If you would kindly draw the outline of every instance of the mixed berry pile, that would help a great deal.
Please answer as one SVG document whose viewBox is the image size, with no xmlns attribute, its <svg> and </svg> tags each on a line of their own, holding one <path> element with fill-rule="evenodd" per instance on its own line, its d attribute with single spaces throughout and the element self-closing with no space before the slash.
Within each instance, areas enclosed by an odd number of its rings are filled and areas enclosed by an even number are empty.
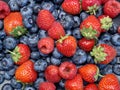
<svg viewBox="0 0 120 90">
<path fill-rule="evenodd" d="M 120 26 L 113 20 L 120 16 L 120 2 L 116 0 L 10 0 L 6 3 L 4 0 L 0 0 L 0 86 L 0 90 L 120 90 L 120 82 L 118 78 L 120 75 Z"/>
</svg>

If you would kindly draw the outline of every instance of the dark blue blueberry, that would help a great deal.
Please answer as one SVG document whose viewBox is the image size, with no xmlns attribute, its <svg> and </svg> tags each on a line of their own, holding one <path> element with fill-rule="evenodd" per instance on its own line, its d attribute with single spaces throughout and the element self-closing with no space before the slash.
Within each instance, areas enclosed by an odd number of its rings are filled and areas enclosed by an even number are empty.
<svg viewBox="0 0 120 90">
<path fill-rule="evenodd" d="M 24 6 L 23 9 L 22 7 L 20 11 L 23 17 L 27 17 L 32 15 L 33 13 L 33 12 L 32 8 L 28 6 Z"/>
<path fill-rule="evenodd" d="M 82 21 L 90 15 L 85 12 L 81 12 L 80 15 L 80 21 Z"/>
<path fill-rule="evenodd" d="M 84 64 L 85 63 L 87 59 L 87 55 L 86 52 L 80 49 L 78 49 L 72 58 L 73 63 L 74 63 L 78 65 L 80 64 Z"/>
<path fill-rule="evenodd" d="M 117 56 L 120 57 L 120 46 L 116 46 L 115 48 L 117 52 Z"/>
<path fill-rule="evenodd" d="M 45 2 L 43 1 L 41 4 L 41 8 L 44 9 L 49 10 L 51 12 L 55 9 L 54 5 L 51 1 Z"/>
<path fill-rule="evenodd" d="M 0 66 L 2 66 L 3 70 L 9 70 L 13 68 L 14 64 L 13 60 L 9 57 L 4 57 L 0 62 Z"/>
<path fill-rule="evenodd" d="M 35 33 L 38 32 L 38 27 L 35 23 L 32 28 L 29 29 L 30 34 L 31 33 Z"/>
<path fill-rule="evenodd" d="M 20 43 L 27 44 L 28 44 L 28 37 L 26 36 L 21 36 L 20 39 Z"/>
<path fill-rule="evenodd" d="M 120 64 L 117 64 L 113 65 L 113 71 L 115 74 L 120 76 Z"/>
<path fill-rule="evenodd" d="M 27 86 L 29 87 L 25 87 L 24 90 L 37 90 L 33 87 Z"/>
<path fill-rule="evenodd" d="M 4 39 L 6 36 L 6 34 L 3 29 L 2 31 L 1 29 L 0 34 L 0 39 Z"/>
<path fill-rule="evenodd" d="M 20 9 L 18 4 L 17 4 L 16 0 L 11 0 L 8 2 L 9 8 L 10 6 L 11 11 L 19 11 L 19 9 Z"/>
<path fill-rule="evenodd" d="M 27 5 L 33 8 L 35 5 L 35 0 L 29 0 L 29 5 Z"/>
<path fill-rule="evenodd" d="M 64 88 L 65 84 L 65 80 L 63 79 L 61 79 L 59 83 L 59 86 L 63 88 Z"/>
<path fill-rule="evenodd" d="M 39 40 L 39 36 L 36 34 L 31 34 L 33 35 L 29 36 L 28 41 L 28 45 L 31 47 L 36 47 Z"/>
<path fill-rule="evenodd" d="M 120 57 L 116 57 L 117 59 L 116 63 L 119 64 L 120 64 Z"/>
<path fill-rule="evenodd" d="M 91 63 L 94 64 L 95 63 L 93 58 L 89 53 L 87 56 L 87 63 Z"/>
<path fill-rule="evenodd" d="M 38 34 L 40 39 L 41 38 L 47 37 L 47 32 L 44 30 L 39 30 Z"/>
<path fill-rule="evenodd" d="M 80 26 L 80 18 L 78 16 L 74 16 L 73 18 L 74 22 L 73 27 L 76 28 Z"/>
<path fill-rule="evenodd" d="M 44 72 L 39 72 L 39 77 L 44 77 Z"/>
<path fill-rule="evenodd" d="M 45 81 L 43 77 L 39 78 L 41 77 L 37 78 L 37 79 L 34 83 L 34 87 L 38 88 L 40 83 Z"/>
<path fill-rule="evenodd" d="M 60 4 L 64 1 L 62 0 L 54 0 L 52 1 L 56 4 Z"/>
<path fill-rule="evenodd" d="M 54 57 L 51 57 L 51 64 L 56 65 L 60 65 L 61 61 L 62 60 Z"/>
<path fill-rule="evenodd" d="M 33 7 L 33 12 L 37 14 L 41 9 L 41 5 L 37 4 L 34 4 L 36 5 Z"/>
<path fill-rule="evenodd" d="M 104 64 L 97 64 L 97 66 L 98 66 L 100 70 L 102 70 L 107 66 Z"/>
<path fill-rule="evenodd" d="M 34 65 L 34 69 L 39 72 L 44 71 L 45 70 L 47 66 L 47 62 L 44 60 L 39 59 L 39 60 L 36 61 Z"/>
<path fill-rule="evenodd" d="M 67 13 L 62 10 L 59 11 L 59 17 L 58 15 L 59 19 L 64 19 L 67 14 Z"/>
<path fill-rule="evenodd" d="M 39 59 L 40 58 L 40 54 L 39 51 L 34 51 L 32 52 L 31 53 L 31 59 Z"/>
<path fill-rule="evenodd" d="M 24 18 L 23 21 L 24 24 L 26 28 L 30 28 L 34 25 L 34 21 L 32 16 L 28 16 Z"/>
<path fill-rule="evenodd" d="M 55 9 L 52 13 L 52 15 L 56 18 L 54 19 L 58 19 L 59 14 L 59 10 Z"/>
<path fill-rule="evenodd" d="M 105 33 L 101 35 L 100 40 L 105 43 L 109 44 L 112 36 L 110 35 L 112 34 L 106 33 Z"/>
<path fill-rule="evenodd" d="M 57 48 L 54 48 L 54 50 L 52 54 L 53 57 L 58 58 L 62 58 L 64 56 L 59 52 L 58 52 Z"/>
<path fill-rule="evenodd" d="M 7 83 L 3 85 L 1 90 L 14 90 L 11 84 Z"/>
<path fill-rule="evenodd" d="M 47 54 L 43 54 L 43 53 L 39 51 L 40 52 L 40 56 L 45 57 L 49 56 Z"/>
<path fill-rule="evenodd" d="M 4 72 L 4 76 L 5 80 L 11 80 L 13 77 L 6 72 Z"/>
<path fill-rule="evenodd" d="M 1 39 L 0 42 L 0 52 L 2 50 L 3 46 Z"/>
<path fill-rule="evenodd" d="M 120 35 L 118 34 L 114 34 L 111 39 L 112 44 L 116 46 L 120 46 Z"/>
<path fill-rule="evenodd" d="M 70 35 L 72 35 L 72 31 L 69 29 L 65 31 L 67 33 L 65 34 L 69 36 Z"/>
<path fill-rule="evenodd" d="M 116 64 L 117 62 L 117 57 L 116 57 L 109 63 L 112 65 Z"/>
<path fill-rule="evenodd" d="M 16 39 L 10 36 L 7 36 L 3 41 L 3 45 L 5 49 L 10 49 L 8 50 L 14 49 L 17 44 Z"/>
<path fill-rule="evenodd" d="M 4 57 L 5 56 L 4 53 L 0 53 L 0 62 Z"/>
<path fill-rule="evenodd" d="M 14 89 L 22 89 L 23 84 L 21 82 L 17 82 L 15 78 L 12 78 L 11 80 L 11 84 Z"/>
<path fill-rule="evenodd" d="M 97 17 L 103 14 L 103 8 L 104 7 L 100 6 L 96 13 L 96 15 Z"/>
<path fill-rule="evenodd" d="M 0 74 L 0 83 L 1 85 L 4 81 L 4 75 Z"/>
<path fill-rule="evenodd" d="M 22 7 L 28 4 L 29 0 L 16 0 L 17 4 L 21 7 Z"/>
<path fill-rule="evenodd" d="M 113 22 L 113 24 L 111 28 L 110 28 L 108 32 L 111 34 L 113 34 L 117 33 L 118 25 L 117 24 Z"/>
<path fill-rule="evenodd" d="M 113 73 L 112 66 L 113 65 L 108 64 L 105 68 L 101 70 L 101 74 L 104 74 L 102 75 L 107 74 Z"/>
<path fill-rule="evenodd" d="M 51 63 L 51 58 L 50 57 L 46 57 L 45 59 L 47 62 L 49 66 Z"/>
<path fill-rule="evenodd" d="M 0 20 L 0 30 L 2 30 L 3 26 L 3 22 L 4 21 Z"/>
<path fill-rule="evenodd" d="M 82 35 L 80 33 L 80 29 L 79 28 L 75 28 L 72 33 L 75 38 L 78 39 L 82 38 Z"/>
</svg>

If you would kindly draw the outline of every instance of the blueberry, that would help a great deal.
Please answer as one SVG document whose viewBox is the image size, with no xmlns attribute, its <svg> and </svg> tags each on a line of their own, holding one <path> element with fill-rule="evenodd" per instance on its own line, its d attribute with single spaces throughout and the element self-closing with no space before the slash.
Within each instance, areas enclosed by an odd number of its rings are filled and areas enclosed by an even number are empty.
<svg viewBox="0 0 120 90">
<path fill-rule="evenodd" d="M 89 54 L 87 54 L 87 63 L 91 63 L 94 64 L 95 63 L 93 57 Z"/>
<path fill-rule="evenodd" d="M 103 33 L 105 34 L 102 34 L 100 38 L 99 43 L 105 43 L 110 44 L 111 42 L 111 36 L 112 38 L 111 34 L 107 33 Z"/>
<path fill-rule="evenodd" d="M 116 57 L 117 59 L 116 63 L 120 64 L 120 57 Z"/>
<path fill-rule="evenodd" d="M 39 72 L 39 77 L 42 77 L 40 78 L 44 77 L 44 72 Z"/>
<path fill-rule="evenodd" d="M 34 51 L 32 52 L 31 53 L 31 59 L 39 59 L 40 58 L 40 54 L 39 51 Z"/>
<path fill-rule="evenodd" d="M 0 55 L 0 62 L 5 56 L 3 52 L 1 52 Z"/>
<path fill-rule="evenodd" d="M 38 31 L 38 27 L 35 23 L 32 28 L 29 29 L 29 32 L 32 33 L 36 33 Z"/>
<path fill-rule="evenodd" d="M 58 15 L 59 19 L 64 19 L 67 14 L 67 13 L 62 10 L 59 11 L 59 17 Z"/>
<path fill-rule="evenodd" d="M 28 4 L 29 0 L 16 0 L 17 4 L 21 7 L 22 7 Z"/>
<path fill-rule="evenodd" d="M 111 39 L 112 44 L 116 46 L 120 46 L 120 35 L 118 34 L 114 34 Z"/>
<path fill-rule="evenodd" d="M 19 11 L 19 9 L 20 9 L 18 4 L 17 4 L 16 0 L 11 0 L 8 2 L 9 8 L 10 6 L 11 11 Z"/>
<path fill-rule="evenodd" d="M 0 74 L 0 83 L 1 85 L 4 81 L 4 75 Z"/>
<path fill-rule="evenodd" d="M 120 76 L 120 64 L 117 64 L 113 65 L 113 71 L 115 74 Z"/>
<path fill-rule="evenodd" d="M 116 57 L 109 63 L 112 65 L 116 64 L 117 62 L 117 57 Z"/>
<path fill-rule="evenodd" d="M 54 19 L 58 19 L 59 14 L 59 10 L 55 9 L 52 13 L 52 15 L 56 18 Z"/>
<path fill-rule="evenodd" d="M 35 0 L 29 0 L 29 5 L 27 5 L 33 8 L 35 5 Z"/>
<path fill-rule="evenodd" d="M 74 22 L 73 27 L 76 28 L 80 26 L 80 18 L 77 16 L 73 16 L 73 18 Z"/>
<path fill-rule="evenodd" d="M 85 63 L 87 59 L 87 55 L 86 52 L 80 49 L 78 49 L 72 58 L 73 63 L 80 65 L 78 64 L 84 64 Z"/>
<path fill-rule="evenodd" d="M 108 64 L 103 70 L 102 68 L 101 74 L 108 74 L 113 73 L 112 69 L 112 65 Z"/>
<path fill-rule="evenodd" d="M 14 90 L 12 86 L 10 85 L 12 84 L 7 83 L 3 85 L 1 90 Z"/>
<path fill-rule="evenodd" d="M 27 86 L 29 87 L 25 87 L 24 90 L 37 90 L 35 88 L 31 87 Z"/>
<path fill-rule="evenodd" d="M 39 77 L 34 83 L 34 87 L 38 88 L 40 83 L 45 81 L 43 77 L 41 78 Z"/>
<path fill-rule="evenodd" d="M 38 34 L 40 39 L 41 38 L 47 37 L 47 32 L 44 30 L 39 30 Z"/>
<path fill-rule="evenodd" d="M 75 28 L 72 33 L 75 38 L 78 39 L 82 38 L 82 35 L 80 33 L 80 29 L 79 28 Z"/>
<path fill-rule="evenodd" d="M 14 68 L 6 72 L 9 74 L 7 75 L 14 76 L 16 70 L 15 66 Z"/>
<path fill-rule="evenodd" d="M 72 35 L 72 31 L 69 29 L 65 31 L 66 33 L 66 35 Z"/>
<path fill-rule="evenodd" d="M 43 53 L 39 51 L 40 52 L 40 56 L 45 57 L 49 56 L 47 54 L 43 54 Z"/>
<path fill-rule="evenodd" d="M 6 34 L 3 29 L 2 31 L 1 29 L 0 34 L 0 39 L 4 39 L 6 36 Z"/>
<path fill-rule="evenodd" d="M 107 66 L 104 64 L 97 64 L 97 66 L 98 66 L 100 70 L 102 70 Z"/>
<path fill-rule="evenodd" d="M 1 51 L 3 47 L 2 42 L 0 39 L 0 51 Z"/>
<path fill-rule="evenodd" d="M 113 24 L 111 28 L 110 28 L 108 32 L 111 34 L 113 34 L 117 33 L 118 25 L 117 24 L 113 22 Z"/>
<path fill-rule="evenodd" d="M 34 4 L 36 5 L 33 7 L 33 12 L 37 14 L 41 9 L 41 5 L 37 4 Z"/>
<path fill-rule="evenodd" d="M 86 12 L 81 12 L 80 15 L 80 21 L 82 21 L 89 16 Z"/>
<path fill-rule="evenodd" d="M 58 58 L 62 58 L 64 56 L 59 52 L 58 52 L 57 48 L 54 48 L 54 50 L 52 54 L 53 57 Z"/>
<path fill-rule="evenodd" d="M 65 80 L 63 79 L 61 79 L 59 83 L 59 86 L 63 88 L 64 88 L 65 84 Z"/>
<path fill-rule="evenodd" d="M 103 7 L 101 6 L 99 6 L 99 8 L 96 13 L 96 15 L 97 17 L 103 14 Z"/>
<path fill-rule="evenodd" d="M 2 30 L 3 26 L 3 22 L 4 21 L 0 20 L 0 30 Z"/>
<path fill-rule="evenodd" d="M 11 80 L 12 78 L 13 77 L 6 72 L 4 72 L 4 76 L 5 80 Z"/>
<path fill-rule="evenodd" d="M 50 57 L 46 57 L 45 61 L 46 60 L 49 66 L 51 63 L 51 58 Z"/>
<path fill-rule="evenodd" d="M 43 1 L 41 4 L 41 8 L 44 9 L 49 10 L 51 12 L 55 9 L 54 5 L 51 1 L 45 2 Z"/>
<path fill-rule="evenodd" d="M 28 44 L 28 37 L 26 36 L 21 36 L 20 39 L 20 43 L 27 44 Z"/>
<path fill-rule="evenodd" d="M 30 28 L 34 25 L 34 21 L 32 16 L 28 16 L 24 18 L 23 21 L 24 24 L 26 28 Z"/>
<path fill-rule="evenodd" d="M 117 56 L 119 56 L 120 58 L 120 46 L 116 46 L 115 48 L 117 52 Z"/>
<path fill-rule="evenodd" d="M 10 36 L 7 36 L 3 41 L 3 45 L 5 49 L 10 49 L 8 50 L 14 49 L 17 44 L 16 39 Z"/>
<path fill-rule="evenodd" d="M 17 82 L 15 78 L 12 78 L 11 80 L 11 84 L 14 89 L 22 89 L 23 84 L 21 82 Z"/>
<path fill-rule="evenodd" d="M 52 1 L 56 4 L 60 4 L 64 1 L 62 0 L 54 0 Z"/>
<path fill-rule="evenodd" d="M 39 60 L 36 61 L 34 65 L 34 69 L 39 72 L 44 71 L 45 70 L 47 66 L 47 62 L 44 60 L 39 59 Z"/>
<path fill-rule="evenodd" d="M 24 6 L 23 9 L 22 7 L 20 11 L 23 17 L 27 17 L 32 15 L 33 13 L 33 12 L 32 8 L 28 6 Z"/>
<path fill-rule="evenodd" d="M 62 60 L 54 57 L 51 57 L 51 64 L 56 65 L 60 65 L 61 61 Z"/>
</svg>

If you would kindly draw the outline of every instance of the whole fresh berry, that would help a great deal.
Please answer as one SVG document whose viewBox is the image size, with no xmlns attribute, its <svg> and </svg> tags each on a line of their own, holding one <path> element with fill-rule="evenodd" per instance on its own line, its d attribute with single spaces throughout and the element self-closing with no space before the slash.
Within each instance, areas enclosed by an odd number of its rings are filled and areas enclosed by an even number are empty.
<svg viewBox="0 0 120 90">
<path fill-rule="evenodd" d="M 87 84 L 89 85 L 85 86 L 84 90 L 99 90 L 96 84 L 92 83 L 93 84 Z"/>
</svg>

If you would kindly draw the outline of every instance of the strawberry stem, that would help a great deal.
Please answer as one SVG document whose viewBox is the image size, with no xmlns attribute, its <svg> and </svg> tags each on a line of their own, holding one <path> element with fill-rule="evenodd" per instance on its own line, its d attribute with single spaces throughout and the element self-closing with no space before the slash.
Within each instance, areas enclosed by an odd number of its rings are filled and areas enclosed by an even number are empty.
<svg viewBox="0 0 120 90">
<path fill-rule="evenodd" d="M 67 38 L 68 38 L 67 34 L 66 36 L 60 36 L 60 38 L 61 39 L 57 40 L 57 42 L 61 43 Z"/>
</svg>

